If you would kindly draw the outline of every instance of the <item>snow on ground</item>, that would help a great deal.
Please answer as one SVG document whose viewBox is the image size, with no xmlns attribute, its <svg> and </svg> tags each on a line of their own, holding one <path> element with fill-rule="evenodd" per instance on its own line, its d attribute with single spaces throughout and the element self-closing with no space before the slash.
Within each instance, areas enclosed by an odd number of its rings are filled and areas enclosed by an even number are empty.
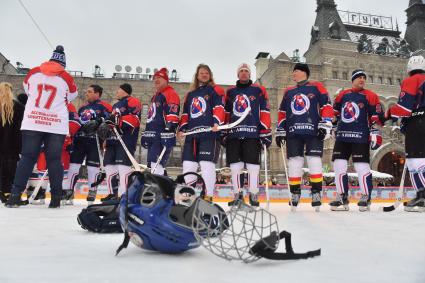
<svg viewBox="0 0 425 283">
<path fill-rule="evenodd" d="M 94 234 L 82 230 L 76 220 L 76 216 L 84 206 L 83 200 L 76 205 L 53 210 L 46 207 L 29 206 L 16 209 L 0 208 L 0 282 L 150 282 L 215 282 L 256 282 L 327 282 L 361 283 L 372 282 L 425 282 L 425 214 L 407 213 L 400 209 L 391 213 L 378 212 L 379 204 L 373 204 L 371 213 L 360 213 L 354 204 L 349 212 L 330 212 L 328 205 L 324 205 L 320 213 L 314 212 L 309 204 L 301 204 L 296 213 L 291 213 L 286 204 L 271 204 L 271 212 L 278 217 L 280 229 L 284 229 L 292 233 L 294 250 L 298 252 L 322 248 L 322 256 L 311 259 L 284 262 L 261 260 L 251 264 L 245 264 L 238 262 L 228 262 L 211 254 L 203 247 L 178 255 L 169 255 L 144 251 L 131 244 L 118 257 L 114 256 L 115 251 L 122 241 L 122 234 Z"/>
</svg>

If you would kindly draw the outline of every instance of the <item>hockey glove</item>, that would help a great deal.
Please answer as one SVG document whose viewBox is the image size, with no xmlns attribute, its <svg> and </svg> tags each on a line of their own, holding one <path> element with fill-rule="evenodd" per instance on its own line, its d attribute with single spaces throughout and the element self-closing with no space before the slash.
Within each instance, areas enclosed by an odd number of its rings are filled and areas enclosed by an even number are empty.
<svg viewBox="0 0 425 283">
<path fill-rule="evenodd" d="M 100 140 L 105 140 L 110 137 L 111 133 L 111 127 L 105 122 L 104 121 L 97 129 L 97 134 Z"/>
<path fill-rule="evenodd" d="M 331 137 L 331 133 L 333 126 L 332 122 L 331 121 L 326 119 L 318 123 L 318 138 L 321 140 L 326 140 L 330 138 Z"/>
<path fill-rule="evenodd" d="M 275 132 L 275 140 L 278 147 L 285 144 L 286 142 L 286 131 L 284 129 L 278 128 L 277 128 Z"/>
<path fill-rule="evenodd" d="M 166 148 L 169 149 L 175 146 L 176 144 L 176 136 L 174 132 L 163 132 L 160 134 L 161 138 L 161 145 Z"/>
<path fill-rule="evenodd" d="M 380 130 L 372 127 L 370 131 L 370 149 L 372 150 L 376 150 L 381 146 L 382 142 L 382 136 Z"/>
<path fill-rule="evenodd" d="M 267 148 L 271 145 L 272 141 L 272 137 L 271 130 L 261 130 L 259 135 L 261 144 L 264 145 L 266 145 Z"/>
<path fill-rule="evenodd" d="M 98 117 L 98 118 L 88 121 L 87 123 L 83 125 L 81 130 L 87 135 L 91 135 L 95 133 L 100 124 L 104 122 L 104 120 L 102 117 Z"/>
</svg>

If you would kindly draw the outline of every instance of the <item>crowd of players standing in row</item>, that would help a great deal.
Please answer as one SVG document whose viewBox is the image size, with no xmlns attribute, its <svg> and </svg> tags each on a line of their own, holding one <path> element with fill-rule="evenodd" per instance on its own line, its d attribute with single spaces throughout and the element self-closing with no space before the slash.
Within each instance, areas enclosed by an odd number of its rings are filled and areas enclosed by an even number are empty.
<svg viewBox="0 0 425 283">
<path fill-rule="evenodd" d="M 285 90 L 279 109 L 275 139 L 278 146 L 286 147 L 291 205 L 296 208 L 300 199 L 304 159 L 304 155 L 308 165 L 313 208 L 321 206 L 323 141 L 332 135 L 336 138 L 333 154 L 337 199 L 330 204 L 333 210 L 348 210 L 348 180 L 347 173 L 348 159 L 352 157 L 362 194 L 358 204 L 361 211 L 369 210 L 372 188 L 369 152 L 378 148 L 381 143 L 380 128 L 386 120 L 402 118 L 402 129 L 406 136 L 406 158 L 411 179 L 417 192 L 417 197 L 406 203 L 406 207 L 424 207 L 425 187 L 425 59 L 421 56 L 413 56 L 409 61 L 407 69 L 409 75 L 402 83 L 398 103 L 385 112 L 377 94 L 365 88 L 367 74 L 361 69 L 352 72 L 352 88 L 341 91 L 336 97 L 332 105 L 327 91 L 321 83 L 309 80 L 310 72 L 308 64 L 296 63 L 292 75 L 295 85 Z M 63 47 L 58 46 L 50 60 L 31 70 L 24 80 L 24 88 L 28 98 L 22 123 L 22 157 L 18 163 L 11 193 L 6 202 L 6 207 L 17 207 L 22 203 L 21 197 L 40 152 L 44 152 L 49 174 L 52 198 L 49 207 L 54 208 L 64 204 L 72 204 L 73 192 L 80 167 L 84 160 L 87 168 L 89 184 L 95 184 L 104 167 L 108 189 L 113 198 L 113 180 L 118 176 L 119 182 L 117 198 L 125 192 L 128 178 L 132 171 L 130 160 L 111 129 L 116 128 L 129 151 L 134 155 L 139 134 L 142 103 L 132 95 L 132 86 L 127 83 L 122 84 L 116 92 L 117 101 L 113 106 L 101 100 L 102 87 L 92 84 L 86 91 L 86 103 L 77 111 L 71 102 L 77 95 L 77 88 L 71 76 L 64 70 L 66 63 Z M 176 138 L 184 138 L 182 157 L 183 163 L 183 172 L 196 172 L 199 167 L 206 184 L 206 198 L 211 201 L 216 179 L 215 168 L 221 144 L 226 150 L 226 161 L 230 165 L 235 199 L 228 204 L 233 205 L 236 200 L 243 198 L 239 176 L 245 167 L 248 172 L 249 201 L 252 206 L 258 206 L 260 151 L 272 144 L 272 133 L 269 101 L 265 87 L 252 83 L 250 66 L 242 63 L 237 69 L 237 84 L 225 90 L 215 83 L 211 69 L 203 63 L 197 67 L 189 92 L 185 95 L 182 110 L 179 96 L 169 83 L 168 72 L 164 67 L 154 74 L 153 81 L 156 90 L 151 99 L 146 122 L 146 127 L 142 134 L 141 145 L 148 150 L 147 158 L 148 166 L 155 167 L 155 174 L 163 174 L 169 156 L 176 143 Z M 251 112 L 236 126 L 225 131 L 219 131 L 219 126 L 237 121 L 247 109 Z M 62 188 L 63 164 L 69 166 L 68 180 Z M 92 187 L 87 200 L 94 201 L 96 187 Z M 185 180 L 189 183 L 195 180 Z"/>
</svg>

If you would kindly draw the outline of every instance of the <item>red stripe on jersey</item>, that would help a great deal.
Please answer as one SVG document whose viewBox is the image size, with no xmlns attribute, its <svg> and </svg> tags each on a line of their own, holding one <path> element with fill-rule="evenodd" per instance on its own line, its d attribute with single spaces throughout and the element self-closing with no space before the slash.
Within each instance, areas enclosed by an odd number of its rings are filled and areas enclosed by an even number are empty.
<svg viewBox="0 0 425 283">
<path fill-rule="evenodd" d="M 67 83 L 69 90 L 70 93 L 73 93 L 77 91 L 77 86 L 75 84 L 74 80 L 70 74 L 65 71 L 64 71 L 57 75 L 60 77 Z"/>
<path fill-rule="evenodd" d="M 215 86 L 213 87 L 215 88 L 213 88 L 216 93 L 220 96 L 225 96 L 225 92 L 223 88 L 217 85 Z"/>
<path fill-rule="evenodd" d="M 140 111 L 141 107 L 141 102 L 139 101 L 140 100 L 134 97 L 130 96 L 127 99 L 127 101 L 128 107 L 135 108 Z"/>
<path fill-rule="evenodd" d="M 318 89 L 321 94 L 329 95 L 328 94 L 328 93 L 326 89 L 323 85 L 322 83 L 315 81 L 310 81 L 307 85 L 314 86 Z"/>
<path fill-rule="evenodd" d="M 127 124 L 134 128 L 138 128 L 140 126 L 140 122 L 139 118 L 135 115 L 126 115 L 122 116 L 122 122 Z"/>
<path fill-rule="evenodd" d="M 181 115 L 179 126 L 181 127 L 187 124 L 189 119 L 188 116 L 188 114 L 184 113 L 183 115 L 182 113 L 182 117 Z"/>
<path fill-rule="evenodd" d="M 222 105 L 218 105 L 213 108 L 213 114 L 214 118 L 218 121 L 220 125 L 223 124 L 225 118 L 224 107 Z"/>
<path fill-rule="evenodd" d="M 400 117 L 410 117 L 412 111 L 404 107 L 399 104 L 395 104 L 390 110 L 391 116 L 393 116 L 397 118 Z"/>
<path fill-rule="evenodd" d="M 279 124 L 284 121 L 286 120 L 286 111 L 279 110 L 278 115 L 278 124 Z"/>
<path fill-rule="evenodd" d="M 271 125 L 271 120 L 270 113 L 271 112 L 262 110 L 260 113 L 260 122 L 263 126 L 266 129 L 270 129 Z"/>
<path fill-rule="evenodd" d="M 179 118 L 178 115 L 173 114 L 169 114 L 165 116 L 165 120 L 168 122 L 173 122 L 177 123 L 179 122 Z"/>
<path fill-rule="evenodd" d="M 166 99 L 167 104 L 173 104 L 180 105 L 180 99 L 178 95 L 174 89 L 170 86 L 167 86 L 162 92 Z"/>
<path fill-rule="evenodd" d="M 111 113 L 112 111 L 112 105 L 111 105 L 108 103 L 104 101 L 100 101 L 99 104 L 102 104 L 100 105 L 104 106 L 108 113 Z"/>
</svg>

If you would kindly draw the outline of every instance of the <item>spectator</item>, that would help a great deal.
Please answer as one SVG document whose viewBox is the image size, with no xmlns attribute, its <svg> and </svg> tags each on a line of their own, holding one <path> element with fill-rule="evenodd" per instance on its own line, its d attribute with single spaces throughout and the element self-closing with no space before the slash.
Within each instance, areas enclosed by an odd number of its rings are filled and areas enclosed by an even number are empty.
<svg viewBox="0 0 425 283">
<path fill-rule="evenodd" d="M 67 107 L 67 103 L 77 97 L 77 88 L 72 77 L 65 70 L 66 63 L 64 49 L 62 46 L 57 46 L 50 60 L 31 70 L 25 78 L 23 83 L 25 91 L 28 96 L 28 100 L 25 110 L 21 128 L 22 132 L 22 158 L 18 163 L 10 197 L 5 205 L 10 208 L 19 206 L 21 202 L 21 195 L 24 190 L 43 145 L 46 153 L 47 165 L 51 189 L 51 201 L 48 208 L 55 208 L 60 207 L 60 201 L 62 192 L 63 170 L 63 166 L 61 160 L 61 153 L 65 138 L 69 131 L 69 115 Z"/>
<path fill-rule="evenodd" d="M 21 151 L 21 138 L 20 129 L 25 106 L 13 99 L 12 85 L 6 82 L 2 82 L 0 85 L 0 162 L 0 201 L 5 203 L 9 197 L 19 155 Z"/>
</svg>

